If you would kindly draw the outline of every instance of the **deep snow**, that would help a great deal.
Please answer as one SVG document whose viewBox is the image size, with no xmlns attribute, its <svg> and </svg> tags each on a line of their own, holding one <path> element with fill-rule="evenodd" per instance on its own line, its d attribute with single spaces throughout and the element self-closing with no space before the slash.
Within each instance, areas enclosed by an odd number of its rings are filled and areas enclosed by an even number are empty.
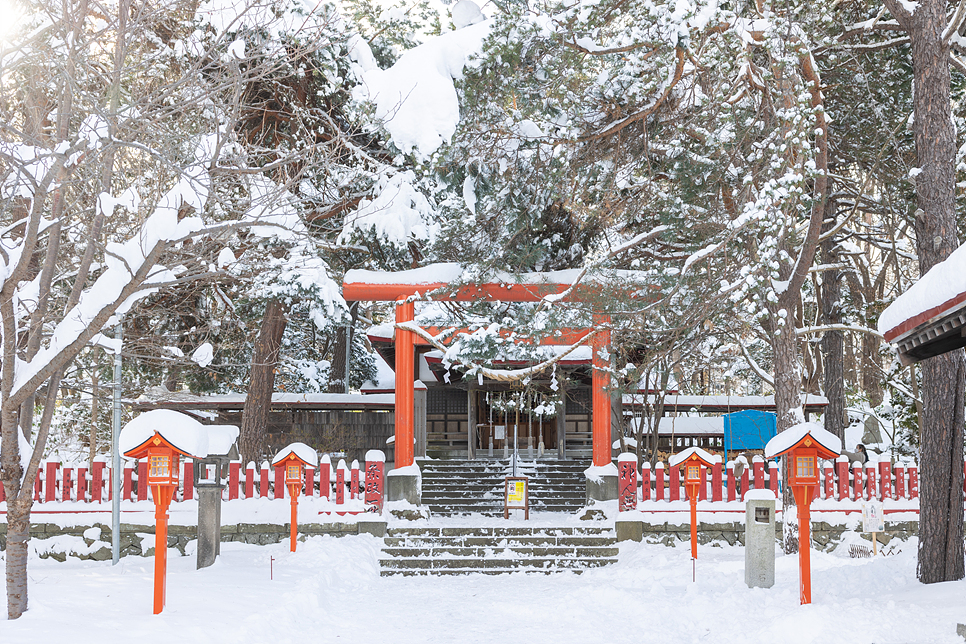
<svg viewBox="0 0 966 644">
<path fill-rule="evenodd" d="M 749 590 L 743 583 L 743 548 L 700 546 L 696 582 L 692 583 L 688 542 L 675 548 L 629 542 L 621 544 L 619 564 L 582 574 L 433 577 L 428 578 L 380 577 L 377 562 L 382 541 L 368 535 L 347 537 L 312 537 L 291 554 L 286 543 L 270 546 L 224 543 L 220 559 L 211 568 L 196 571 L 194 557 L 170 556 L 166 609 L 159 617 L 151 614 L 153 558 L 125 557 L 116 568 L 105 562 L 70 560 L 64 563 L 33 557 L 30 562 L 30 609 L 20 620 L 0 622 L 0 640 L 6 644 L 34 642 L 103 642 L 123 633 L 124 642 L 265 642 L 297 639 L 316 642 L 471 643 L 515 642 L 569 644 L 615 641 L 809 643 L 962 642 L 955 634 L 956 622 L 966 622 L 966 581 L 923 586 L 915 579 L 916 543 L 910 540 L 893 556 L 850 560 L 845 547 L 831 554 L 812 551 L 813 605 L 799 606 L 797 557 L 778 554 L 775 588 Z"/>
</svg>

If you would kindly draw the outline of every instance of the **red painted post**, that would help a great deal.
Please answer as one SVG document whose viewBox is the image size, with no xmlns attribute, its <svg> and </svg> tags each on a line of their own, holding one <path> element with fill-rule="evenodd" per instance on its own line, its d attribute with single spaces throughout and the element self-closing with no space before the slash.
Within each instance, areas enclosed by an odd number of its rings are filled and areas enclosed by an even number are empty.
<svg viewBox="0 0 966 644">
<path fill-rule="evenodd" d="M 190 459 L 185 459 L 183 467 L 184 479 L 184 485 L 183 500 L 189 500 L 193 499 L 194 485 L 194 462 Z M 199 475 L 203 473 L 200 471 Z"/>
<path fill-rule="evenodd" d="M 651 470 L 649 461 L 645 461 L 642 465 L 641 476 L 641 480 L 642 500 L 646 501 L 650 500 L 651 494 Z"/>
<path fill-rule="evenodd" d="M 137 499 L 139 501 L 148 500 L 148 487 L 147 483 L 148 467 L 147 459 L 140 459 L 138 463 L 138 476 Z"/>
<path fill-rule="evenodd" d="M 844 455 L 840 455 L 836 460 L 836 465 L 838 476 L 838 501 L 849 500 L 849 491 L 848 480 L 849 474 L 848 457 Z"/>
<path fill-rule="evenodd" d="M 259 496 L 262 498 L 267 498 L 269 490 L 269 466 L 267 462 L 263 462 L 260 472 L 259 491 Z"/>
<path fill-rule="evenodd" d="M 240 467 L 241 463 L 237 461 L 229 462 L 228 498 L 230 500 L 238 499 L 239 495 L 239 489 Z"/>
<path fill-rule="evenodd" d="M 892 499 L 893 497 L 892 491 L 891 470 L 891 461 L 887 458 L 883 457 L 879 463 L 880 487 L 880 500 Z"/>
<path fill-rule="evenodd" d="M 331 460 L 328 454 L 324 454 L 320 460 L 319 471 L 320 496 L 328 500 L 331 496 Z"/>
<path fill-rule="evenodd" d="M 2 485 L 0 485 L 0 502 L 4 502 L 5 500 L 5 493 L 4 489 Z"/>
<path fill-rule="evenodd" d="M 43 488 L 42 485 L 42 474 L 41 472 L 42 468 L 38 467 L 36 474 L 34 488 L 34 498 L 35 502 L 41 501 Z"/>
<path fill-rule="evenodd" d="M 727 473 L 727 501 L 732 502 L 736 500 L 736 482 L 734 472 L 734 461 L 728 461 L 726 465 Z"/>
<path fill-rule="evenodd" d="M 103 498 L 103 476 L 104 462 L 96 459 L 92 465 L 92 474 L 91 497 L 91 502 L 101 502 Z"/>
<path fill-rule="evenodd" d="M 47 461 L 45 465 L 44 498 L 45 502 L 52 502 L 56 500 L 57 478 L 57 472 L 60 465 L 58 462 Z"/>
<path fill-rule="evenodd" d="M 824 464 L 825 488 L 825 500 L 833 500 L 835 495 L 834 490 L 834 474 L 832 461 L 825 461 Z"/>
<path fill-rule="evenodd" d="M 366 455 L 365 494 L 364 500 L 366 511 L 381 514 L 383 509 L 384 501 L 384 468 L 385 454 L 379 450 L 369 450 Z"/>
<path fill-rule="evenodd" d="M 862 467 L 858 461 L 854 462 L 852 467 L 853 475 L 853 500 L 858 501 L 863 499 Z"/>
<path fill-rule="evenodd" d="M 866 464 L 865 471 L 866 469 L 866 500 L 873 500 L 877 498 L 876 493 L 876 465 L 871 456 L 870 459 Z"/>
<path fill-rule="evenodd" d="M 775 495 L 778 499 L 779 491 L 780 468 L 777 462 L 773 461 L 769 461 L 769 488 Z"/>
<path fill-rule="evenodd" d="M 285 498 L 284 466 L 275 466 L 274 489 L 274 499 L 281 499 Z"/>
<path fill-rule="evenodd" d="M 756 455 L 753 458 L 753 466 L 752 464 L 754 479 L 754 489 L 759 490 L 764 489 L 764 461 L 760 456 Z"/>
<path fill-rule="evenodd" d="M 619 512 L 631 511 L 637 509 L 637 457 L 633 454 L 624 452 L 618 456 L 618 508 Z"/>
<path fill-rule="evenodd" d="M 746 495 L 749 489 L 749 467 L 746 465 L 743 469 L 741 476 L 741 501 L 744 502 Z"/>
<path fill-rule="evenodd" d="M 904 463 L 901 460 L 896 462 L 895 471 L 895 475 L 896 499 L 902 499 L 906 498 L 905 471 Z"/>
<path fill-rule="evenodd" d="M 73 468 L 68 467 L 64 467 L 62 487 L 61 500 L 66 502 L 73 500 L 72 497 L 72 478 Z"/>
<path fill-rule="evenodd" d="M 124 462 L 122 472 L 122 500 L 132 501 L 132 484 L 133 468 L 129 462 Z"/>
<path fill-rule="evenodd" d="M 914 499 L 918 498 L 918 490 L 919 486 L 918 477 L 918 465 L 914 462 L 909 464 L 908 468 L 909 486 L 908 485 L 910 499 Z"/>
<path fill-rule="evenodd" d="M 315 468 L 311 466 L 304 466 L 304 495 L 307 497 L 314 497 L 315 481 Z"/>
<path fill-rule="evenodd" d="M 245 471 L 245 481 L 244 494 L 246 499 L 250 499 L 255 497 L 255 468 L 253 462 L 249 462 Z"/>
<path fill-rule="evenodd" d="M 355 459 L 352 463 L 350 475 L 351 479 L 350 490 L 350 499 L 357 499 L 360 497 L 359 490 L 359 477 L 360 479 L 359 464 Z"/>
<path fill-rule="evenodd" d="M 344 460 L 340 460 L 336 470 L 336 488 L 335 492 L 336 502 L 337 505 L 343 505 L 345 501 L 345 478 L 346 466 Z"/>
<path fill-rule="evenodd" d="M 665 496 L 665 487 L 664 483 L 665 467 L 663 463 L 659 461 L 656 465 L 655 472 L 655 501 L 663 501 Z"/>
<path fill-rule="evenodd" d="M 77 502 L 88 502 L 87 493 L 87 468 L 79 466 L 77 474 Z"/>
<path fill-rule="evenodd" d="M 707 500 L 707 485 L 709 476 L 706 468 L 703 466 L 700 468 L 701 482 L 698 492 L 698 500 Z"/>
<path fill-rule="evenodd" d="M 675 501 L 679 500 L 680 494 L 680 469 L 677 467 L 671 467 L 669 474 L 669 501 Z"/>
<path fill-rule="evenodd" d="M 711 482 L 712 488 L 712 502 L 718 502 L 722 501 L 722 464 L 720 456 L 717 456 L 715 461 L 712 466 Z"/>
</svg>

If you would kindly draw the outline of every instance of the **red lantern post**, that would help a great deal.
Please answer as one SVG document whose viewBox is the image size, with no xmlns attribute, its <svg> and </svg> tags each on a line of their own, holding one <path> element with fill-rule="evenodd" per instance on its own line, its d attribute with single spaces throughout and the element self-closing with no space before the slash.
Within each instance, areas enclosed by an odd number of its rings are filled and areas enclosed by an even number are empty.
<svg viewBox="0 0 966 644">
<path fill-rule="evenodd" d="M 297 526 L 298 500 L 303 482 L 304 468 L 308 467 L 317 468 L 318 464 L 318 457 L 313 449 L 302 443 L 293 443 L 280 451 L 272 461 L 272 467 L 283 469 L 285 485 L 288 489 L 291 507 L 290 534 L 290 552 L 296 552 L 297 540 Z"/>
<path fill-rule="evenodd" d="M 816 423 L 802 423 L 782 432 L 768 442 L 765 449 L 766 458 L 786 456 L 788 460 L 789 484 L 792 488 L 798 508 L 799 532 L 799 551 L 801 604 L 811 604 L 810 569 L 810 504 L 819 483 L 820 459 L 832 459 L 837 457 L 841 450 L 841 440 Z"/>
<path fill-rule="evenodd" d="M 685 487 L 690 502 L 691 522 L 691 547 L 692 559 L 697 559 L 697 535 L 696 506 L 700 489 L 703 484 L 702 467 L 710 469 L 715 461 L 715 457 L 699 447 L 692 447 L 671 457 L 669 461 L 670 466 L 675 468 L 679 466 L 683 466 Z"/>
</svg>

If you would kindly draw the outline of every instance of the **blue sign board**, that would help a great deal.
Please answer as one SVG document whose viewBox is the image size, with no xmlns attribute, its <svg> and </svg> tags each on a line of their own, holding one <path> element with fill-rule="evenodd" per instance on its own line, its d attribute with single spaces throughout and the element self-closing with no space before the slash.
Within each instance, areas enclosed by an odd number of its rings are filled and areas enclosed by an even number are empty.
<svg viewBox="0 0 966 644">
<path fill-rule="evenodd" d="M 744 410 L 724 415 L 724 448 L 726 452 L 763 449 L 768 441 L 777 434 L 777 417 L 775 413 L 752 410 Z"/>
</svg>

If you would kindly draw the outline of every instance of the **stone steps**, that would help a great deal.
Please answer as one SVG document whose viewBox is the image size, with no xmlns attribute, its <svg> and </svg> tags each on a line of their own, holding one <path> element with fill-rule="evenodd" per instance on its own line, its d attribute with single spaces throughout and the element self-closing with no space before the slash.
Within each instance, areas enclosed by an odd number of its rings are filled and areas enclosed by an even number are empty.
<svg viewBox="0 0 966 644">
<path fill-rule="evenodd" d="M 616 536 L 612 529 L 596 527 L 544 528 L 518 527 L 441 528 L 389 528 L 379 562 L 382 575 L 435 575 L 576 572 L 608 565 L 617 562 L 618 550 Z"/>
</svg>

